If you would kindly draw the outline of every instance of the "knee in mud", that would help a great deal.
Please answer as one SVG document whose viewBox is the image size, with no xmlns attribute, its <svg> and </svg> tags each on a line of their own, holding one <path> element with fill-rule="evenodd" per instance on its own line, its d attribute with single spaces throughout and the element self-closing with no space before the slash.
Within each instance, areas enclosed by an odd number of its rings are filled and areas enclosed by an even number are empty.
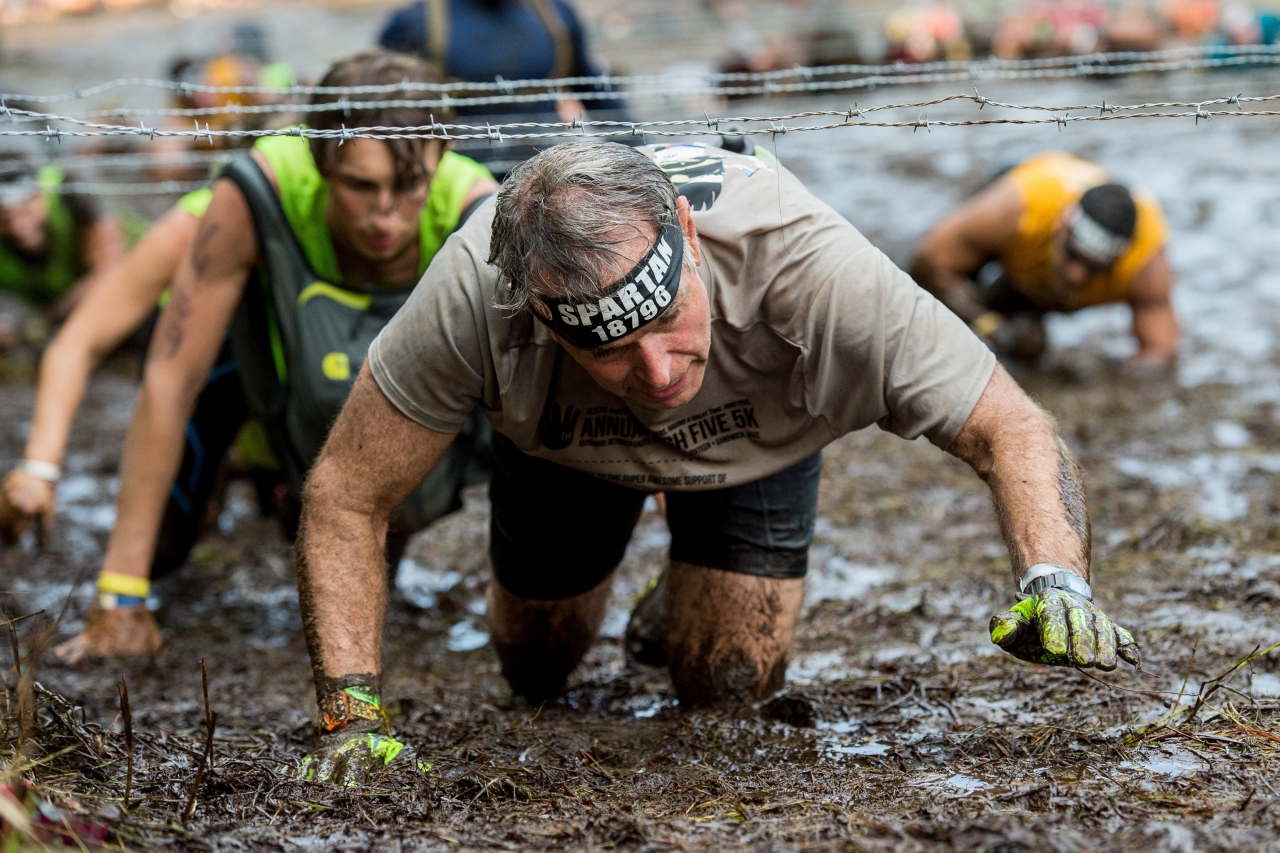
<svg viewBox="0 0 1280 853">
<path fill-rule="evenodd" d="M 681 706 L 730 706 L 754 702 L 771 695 L 782 687 L 785 678 L 786 656 L 771 660 L 758 660 L 740 648 L 726 650 L 719 654 L 709 655 L 698 649 L 671 650 L 670 671 Z"/>
<path fill-rule="evenodd" d="M 495 644 L 501 664 L 502 672 L 514 694 L 536 703 L 555 698 L 561 694 L 571 673 L 578 661 L 578 656 L 564 650 L 533 649 L 517 647 L 505 647 Z"/>
</svg>

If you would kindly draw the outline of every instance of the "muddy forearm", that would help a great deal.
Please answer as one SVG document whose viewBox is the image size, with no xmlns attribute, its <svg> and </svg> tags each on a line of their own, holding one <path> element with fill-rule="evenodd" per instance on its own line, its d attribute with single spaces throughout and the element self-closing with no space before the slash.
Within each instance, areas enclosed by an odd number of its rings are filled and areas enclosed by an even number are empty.
<svg viewBox="0 0 1280 853">
<path fill-rule="evenodd" d="M 1003 534 L 1010 551 L 1015 582 L 1030 567 L 1039 563 L 1055 563 L 1089 578 L 1090 526 L 1080 468 L 1057 432 L 1051 417 L 1036 405 L 999 366 L 994 376 L 950 452 L 969 463 L 990 487 Z"/>
<path fill-rule="evenodd" d="M 381 645 L 387 593 L 384 550 L 387 527 L 387 515 L 343 506 L 345 491 L 318 467 L 308 484 L 297 541 L 298 581 L 303 622 L 319 699 L 344 686 L 357 685 L 377 688 L 381 669 Z"/>
<path fill-rule="evenodd" d="M 387 593 L 384 551 L 389 516 L 444 455 L 454 436 L 425 429 L 395 409 L 376 385 L 366 364 L 362 369 L 307 482 L 297 546 L 300 602 L 319 700 L 339 688 L 352 685 L 376 687 L 381 668 L 381 644 Z"/>
</svg>

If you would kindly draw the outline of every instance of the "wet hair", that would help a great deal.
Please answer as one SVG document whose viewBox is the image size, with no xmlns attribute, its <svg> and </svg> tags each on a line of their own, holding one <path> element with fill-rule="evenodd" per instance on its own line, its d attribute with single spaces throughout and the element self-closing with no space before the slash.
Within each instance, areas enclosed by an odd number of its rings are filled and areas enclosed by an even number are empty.
<svg viewBox="0 0 1280 853">
<path fill-rule="evenodd" d="M 666 174 L 648 157 L 630 147 L 606 141 L 558 144 L 521 163 L 510 173 L 498 191 L 488 263 L 497 265 L 509 289 L 505 299 L 498 297 L 497 307 L 514 311 L 525 307 L 531 294 L 542 293 L 573 301 L 594 300 L 599 290 L 610 283 L 598 280 L 602 270 L 615 268 L 623 255 L 615 247 L 640 234 L 652 239 L 664 226 L 677 220 L 675 188 Z M 685 264 L 693 267 L 692 254 L 685 245 Z"/>
<path fill-rule="evenodd" d="M 443 83 L 443 76 L 435 65 L 417 57 L 380 50 L 370 50 L 335 63 L 319 82 L 320 87 L 374 86 L 402 83 Z M 308 113 L 308 126 L 315 129 L 333 130 L 362 127 L 428 127 L 433 121 L 447 123 L 455 119 L 449 109 L 399 106 L 390 103 L 386 106 Z M 394 163 L 396 184 L 401 187 L 413 185 L 427 179 L 424 158 L 429 145 L 442 143 L 429 139 L 386 139 L 381 141 L 389 147 Z M 387 102 L 431 99 L 430 92 L 394 90 L 360 95 L 312 94 L 310 104 L 332 103 L 342 99 L 358 102 Z M 312 155 L 322 174 L 328 174 L 337 163 L 341 139 L 310 138 L 309 142 Z"/>
<path fill-rule="evenodd" d="M 1088 189 L 1083 195 L 1080 202 L 1080 207 L 1087 216 L 1116 236 L 1126 239 L 1131 238 L 1136 227 L 1137 211 L 1135 203 L 1129 190 L 1122 185 L 1110 183 Z"/>
</svg>

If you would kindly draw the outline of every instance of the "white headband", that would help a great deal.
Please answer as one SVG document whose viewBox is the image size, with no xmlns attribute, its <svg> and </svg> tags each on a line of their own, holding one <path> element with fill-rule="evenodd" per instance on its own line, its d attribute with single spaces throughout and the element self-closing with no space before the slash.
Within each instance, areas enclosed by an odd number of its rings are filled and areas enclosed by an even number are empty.
<svg viewBox="0 0 1280 853">
<path fill-rule="evenodd" d="M 1086 214 L 1078 205 L 1068 221 L 1068 239 L 1074 249 L 1088 260 L 1101 266 L 1108 266 L 1115 262 L 1129 245 L 1129 239 L 1115 234 Z"/>
</svg>

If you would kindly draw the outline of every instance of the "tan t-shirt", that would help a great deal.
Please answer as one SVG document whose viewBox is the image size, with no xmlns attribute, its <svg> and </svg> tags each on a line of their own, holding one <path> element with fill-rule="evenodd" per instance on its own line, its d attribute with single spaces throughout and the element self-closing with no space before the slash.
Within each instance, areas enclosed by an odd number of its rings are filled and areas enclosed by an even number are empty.
<svg viewBox="0 0 1280 853">
<path fill-rule="evenodd" d="M 840 436 L 875 423 L 907 439 L 923 435 L 943 449 L 953 442 L 986 386 L 995 364 L 993 355 L 965 325 L 869 243 L 858 231 L 767 155 L 747 157 L 704 145 L 683 143 L 640 148 L 670 175 L 678 191 L 690 201 L 703 252 L 700 274 L 710 297 L 711 347 L 704 383 L 691 402 L 671 411 L 631 405 L 599 387 L 527 311 L 512 316 L 492 307 L 500 276 L 488 263 L 493 202 L 480 208 L 436 256 L 411 298 L 374 341 L 368 354 L 372 375 L 391 403 L 416 423 L 446 434 L 460 429 L 476 404 L 522 452 L 642 490 L 718 489 L 765 477 L 806 458 Z"/>
</svg>

